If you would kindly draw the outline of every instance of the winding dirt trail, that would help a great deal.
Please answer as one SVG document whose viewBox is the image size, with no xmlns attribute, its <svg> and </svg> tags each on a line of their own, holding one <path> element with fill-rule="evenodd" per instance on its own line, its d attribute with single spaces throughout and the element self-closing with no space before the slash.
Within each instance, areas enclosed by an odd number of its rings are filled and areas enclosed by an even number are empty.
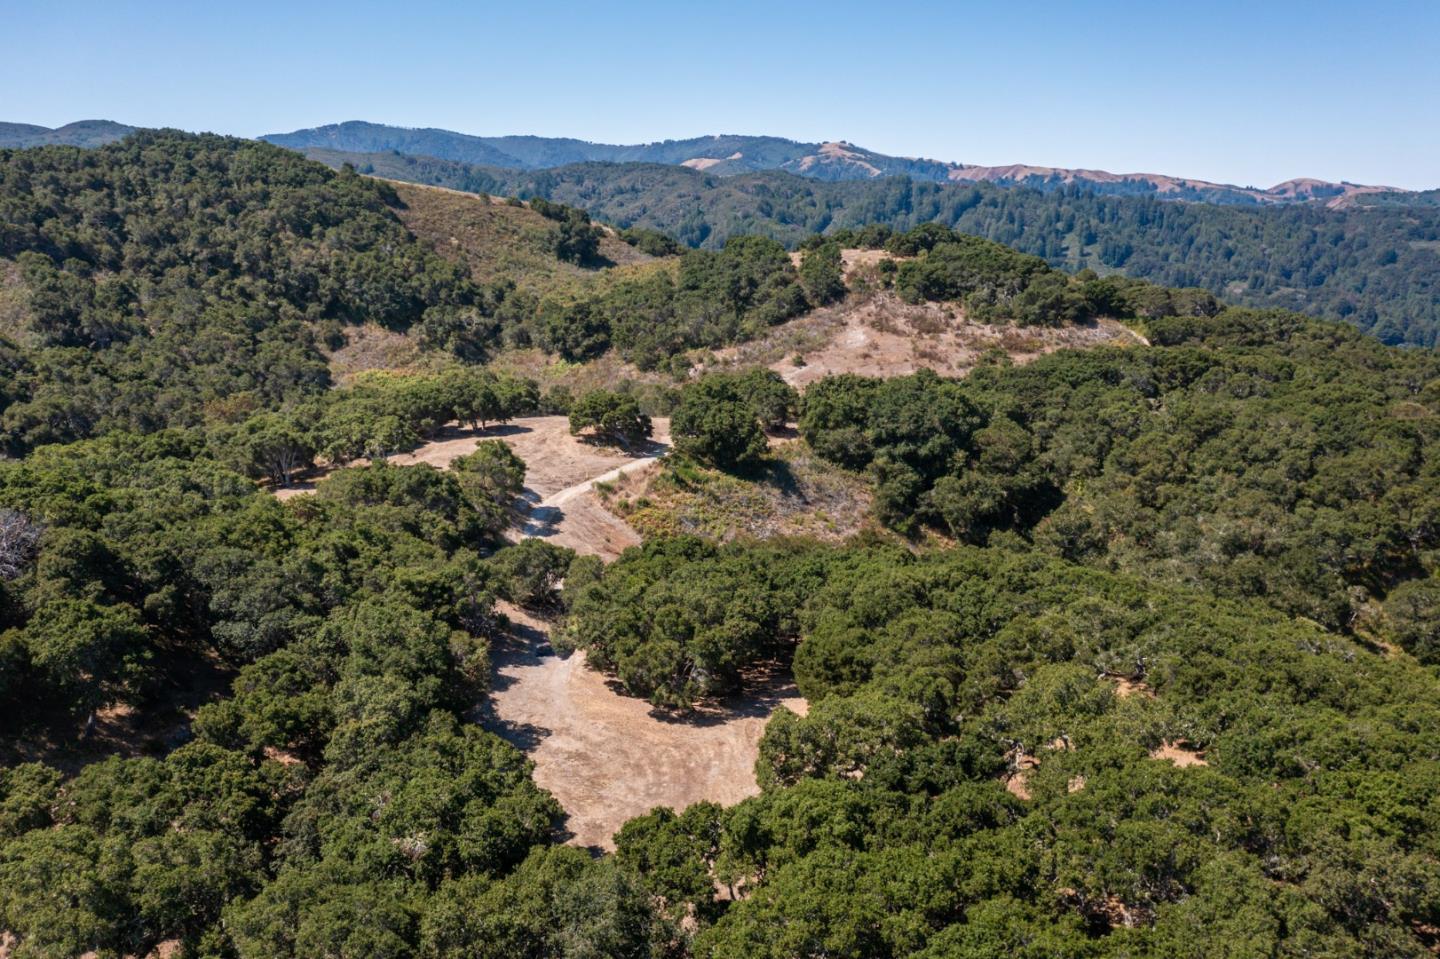
<svg viewBox="0 0 1440 959">
<path fill-rule="evenodd" d="M 597 484 L 614 482 L 622 477 L 644 472 L 656 464 L 669 445 L 652 441 L 651 447 L 641 457 L 531 502 L 522 524 L 510 533 L 512 539 L 540 537 L 583 554 L 597 555 L 609 563 L 630 546 L 639 545 L 641 538 L 631 526 L 604 506 L 594 491 Z M 526 498 L 530 499 L 535 493 L 527 487 Z"/>
<path fill-rule="evenodd" d="M 438 439 L 409 454 L 391 458 L 396 465 L 428 464 L 444 469 L 454 458 L 471 453 L 482 440 L 500 439 L 507 443 L 527 466 L 520 523 L 506 533 L 510 540 L 536 536 L 583 554 L 598 555 L 608 563 L 627 548 L 640 543 L 640 535 L 623 520 L 607 510 L 593 491 L 594 485 L 652 467 L 669 448 L 669 418 L 655 417 L 651 442 L 632 453 L 571 437 L 565 416 L 537 416 L 518 419 L 508 424 L 479 432 L 452 427 Z"/>
<path fill-rule="evenodd" d="M 787 675 L 757 676 L 744 697 L 680 718 L 653 709 L 643 700 L 624 695 L 619 684 L 586 667 L 584 652 L 556 656 L 549 639 L 551 624 L 514 605 L 500 604 L 511 624 L 506 636 L 492 646 L 492 692 L 478 711 L 477 720 L 524 751 L 535 764 L 534 779 L 555 796 L 567 813 L 567 842 L 588 848 L 614 849 L 613 835 L 628 820 L 661 805 L 680 810 L 702 799 L 730 805 L 758 792 L 753 769 L 767 717 L 781 704 L 802 713 L 807 707 Z M 593 487 L 651 469 L 669 447 L 668 420 L 656 419 L 653 442 L 635 458 L 608 453 L 621 462 L 574 482 L 576 468 L 592 469 L 601 464 L 593 448 L 572 439 L 552 422 L 516 421 L 527 432 L 504 437 L 527 463 L 527 516 L 509 535 L 514 539 L 538 537 L 611 561 L 628 546 L 640 544 L 639 534 L 603 506 Z M 445 463 L 465 450 L 443 452 Z"/>
<path fill-rule="evenodd" d="M 437 437 L 413 451 L 391 457 L 389 463 L 402 466 L 425 464 L 446 470 L 453 459 L 471 453 L 481 441 L 499 439 L 507 443 L 526 464 L 526 480 L 517 525 L 506 533 L 511 542 L 526 537 L 540 537 L 585 554 L 599 555 L 608 562 L 616 558 L 627 547 L 640 544 L 640 536 L 626 522 L 607 510 L 593 491 L 594 485 L 651 468 L 669 448 L 669 419 L 664 417 L 653 418 L 653 437 L 643 448 L 629 452 L 591 443 L 569 435 L 568 418 L 561 416 L 534 416 L 479 430 L 469 429 L 451 423 Z M 310 494 L 330 471 L 323 469 L 287 488 L 274 492 L 281 499 Z"/>
<path fill-rule="evenodd" d="M 558 799 L 567 814 L 568 843 L 613 850 L 613 834 L 628 820 L 661 805 L 681 809 L 703 799 L 730 805 L 758 792 L 754 771 L 760 738 L 769 715 L 782 704 L 802 714 L 807 706 L 786 674 L 754 676 L 744 696 L 679 718 L 651 708 L 646 701 L 625 695 L 617 684 L 587 667 L 583 651 L 561 658 L 549 644 L 550 623 L 512 605 L 500 604 L 512 625 L 492 646 L 492 692 L 475 709 L 471 718 L 519 747 L 535 764 L 534 780 Z M 593 487 L 652 469 L 669 447 L 669 420 L 656 417 L 652 442 L 631 454 L 570 437 L 566 417 L 525 417 L 484 431 L 451 426 L 420 449 L 390 459 L 396 465 L 428 464 L 443 469 L 485 440 L 503 439 L 528 466 L 519 522 L 506 533 L 512 541 L 535 536 L 610 561 L 641 539 L 634 529 L 604 507 Z M 280 493 L 289 497 L 313 491 L 314 481 Z"/>
</svg>

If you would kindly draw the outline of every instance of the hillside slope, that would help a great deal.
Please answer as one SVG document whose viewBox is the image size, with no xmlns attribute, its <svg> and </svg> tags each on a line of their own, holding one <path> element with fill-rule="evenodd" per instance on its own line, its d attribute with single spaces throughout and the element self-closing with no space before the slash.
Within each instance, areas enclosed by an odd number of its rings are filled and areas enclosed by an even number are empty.
<svg viewBox="0 0 1440 959">
<path fill-rule="evenodd" d="M 596 263 L 583 265 L 559 259 L 554 252 L 556 224 L 525 205 L 494 197 L 396 181 L 393 188 L 400 202 L 395 209 L 397 216 L 414 235 L 444 257 L 467 265 L 476 282 L 491 283 L 509 280 L 522 289 L 540 293 L 567 293 L 588 289 L 613 280 L 616 267 L 631 268 L 657 261 L 619 238 L 613 230 L 602 228 Z"/>
<path fill-rule="evenodd" d="M 824 954 L 862 959 L 1432 956 L 1440 937 L 1440 353 L 1389 348 L 1350 328 L 1280 311 L 1223 308 L 1208 293 L 1056 271 L 1039 258 L 929 225 L 887 239 L 879 229 L 792 255 L 764 237 L 647 260 L 568 208 L 391 185 L 249 141 L 143 133 L 108 148 L 0 151 L 0 276 L 20 294 L 0 304 L 17 342 L 0 347 L 0 418 L 35 430 L 0 463 L 0 956 L 128 956 L 730 959 Z M 484 320 L 483 334 L 542 334 L 577 354 L 624 352 L 678 373 L 675 408 L 636 457 L 571 434 L 569 418 L 519 419 L 540 400 L 534 385 L 451 361 L 436 375 L 375 374 L 331 390 L 320 348 L 365 324 L 405 337 Z M 804 315 L 868 337 L 809 354 L 827 375 L 805 385 L 803 403 L 773 376 L 689 378 L 673 361 L 688 348 L 792 334 Z M 600 500 L 631 519 L 644 541 L 607 564 L 556 547 Z M 519 317 L 541 294 L 471 277 L 527 271 L 579 294 Z M 317 463 L 340 464 L 306 496 L 271 495 Z M 656 471 L 637 489 L 606 467 L 618 460 Z M 536 538 L 505 544 L 518 512 Z M 865 356 L 906 336 L 914 354 Z M 649 466 L 667 436 L 679 455 Z"/>
<path fill-rule="evenodd" d="M 0 336 L 0 426 L 9 451 L 121 429 L 142 432 L 240 416 L 327 388 L 330 382 L 322 347 L 343 338 L 344 326 L 367 321 L 402 333 L 428 317 L 473 318 L 485 307 L 485 293 L 458 269 L 420 245 L 394 214 L 395 194 L 378 181 L 329 170 L 281 148 L 240 139 L 147 131 L 90 152 L 58 147 L 0 152 Z M 473 335 L 483 341 L 494 332 L 476 327 Z"/>
<path fill-rule="evenodd" d="M 1123 272 L 1165 286 L 1202 286 L 1232 302 L 1259 307 L 1283 307 L 1351 323 L 1390 344 L 1433 345 L 1440 342 L 1440 208 L 1420 193 L 1414 206 L 1399 203 L 1395 194 L 1373 194 L 1342 210 L 1309 203 L 1267 207 L 1164 202 L 1151 196 L 1101 196 L 1074 187 L 1050 192 L 985 184 L 929 183 L 900 178 L 865 181 L 823 182 L 774 171 L 725 176 L 670 165 L 588 163 L 541 171 L 519 171 L 388 153 L 360 155 L 313 150 L 310 155 L 334 167 L 350 161 L 364 172 L 478 192 L 544 197 L 584 208 L 610 224 L 663 229 L 692 247 L 717 248 L 733 235 L 757 233 L 795 246 L 812 234 L 879 224 L 902 231 L 931 220 L 1038 255 L 1059 268 Z"/>
</svg>

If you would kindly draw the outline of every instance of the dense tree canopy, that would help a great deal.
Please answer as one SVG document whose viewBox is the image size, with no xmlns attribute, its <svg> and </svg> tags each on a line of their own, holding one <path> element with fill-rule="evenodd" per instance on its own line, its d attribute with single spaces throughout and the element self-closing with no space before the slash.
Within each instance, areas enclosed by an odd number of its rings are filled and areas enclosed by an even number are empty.
<svg viewBox="0 0 1440 959">
<path fill-rule="evenodd" d="M 1254 596 L 1336 628 L 1351 628 L 1368 596 L 1382 596 L 1405 579 L 1433 572 L 1440 533 L 1440 502 L 1435 499 L 1437 380 L 1440 368 L 1433 353 L 1390 351 L 1342 327 L 1308 322 L 1295 315 L 1231 309 L 1217 317 L 1154 319 L 1146 325 L 1157 350 L 1116 349 L 1057 354 L 1022 368 L 985 366 L 963 381 L 945 381 L 928 374 L 883 382 L 842 376 L 819 382 L 807 392 L 800 430 L 819 454 L 845 466 L 873 471 L 881 519 L 900 528 L 927 521 L 962 539 L 982 543 L 997 530 L 1016 530 L 1044 549 L 1075 560 L 1198 582 L 1226 595 Z"/>
<path fill-rule="evenodd" d="M 478 325 L 485 295 L 458 268 L 428 251 L 411 237 L 389 209 L 395 196 L 384 184 L 348 172 L 336 173 L 266 143 L 149 131 L 96 150 L 58 147 L 0 152 L 0 268 L 27 291 L 19 331 L 19 350 L 1 347 L 0 420 L 12 448 L 95 435 L 114 429 L 149 431 L 169 425 L 190 426 L 314 394 L 330 384 L 321 348 L 325 324 L 368 321 L 402 331 L 440 313 Z"/>
<path fill-rule="evenodd" d="M 1267 206 L 1175 201 L 1155 194 L 1153 184 L 1135 183 L 1137 196 L 1100 195 L 1082 186 L 1046 185 L 1042 188 L 927 182 L 897 176 L 865 181 L 823 182 L 774 170 L 729 176 L 650 163 L 585 163 L 540 171 L 506 170 L 397 154 L 356 156 L 379 175 L 482 192 L 543 197 L 584 207 L 593 215 L 626 228 L 665 231 L 691 247 L 719 248 L 736 235 L 763 235 L 797 247 L 821 232 L 848 247 L 858 238 L 933 222 L 1010 246 L 1063 269 L 1116 271 L 1163 286 L 1201 287 L 1232 302 L 1259 308 L 1285 308 L 1352 323 L 1389 344 L 1440 345 L 1440 207 L 1429 194 L 1363 198 L 1336 210 L 1318 202 Z"/>
<path fill-rule="evenodd" d="M 729 810 L 697 805 L 681 819 L 662 813 L 632 822 L 620 836 L 620 854 L 668 904 L 693 903 L 703 929 L 692 944 L 695 956 L 766 955 L 910 956 L 995 955 L 1026 941 L 1029 955 L 1273 955 L 1303 949 L 1340 954 L 1423 955 L 1440 894 L 1431 784 L 1440 773 L 1428 741 L 1435 732 L 1434 674 L 1256 604 L 1219 601 L 1205 592 L 1088 570 L 1033 554 L 963 548 L 917 556 L 898 548 L 711 547 L 684 540 L 653 544 L 620 560 L 574 607 L 573 636 L 635 690 L 663 703 L 705 692 L 696 679 L 730 675 L 747 662 L 793 650 L 796 679 L 812 707 L 804 718 L 781 711 L 768 725 L 757 770 L 765 792 Z M 747 890 L 727 909 L 705 877 Z"/>
<path fill-rule="evenodd" d="M 1044 261 L 936 226 L 855 239 L 901 256 L 896 288 L 1029 322 L 1121 315 L 1151 344 L 1056 353 L 1021 367 L 988 357 L 966 379 L 823 377 L 800 397 L 770 370 L 698 377 L 681 388 L 672 420 L 679 469 L 712 462 L 738 484 L 772 482 L 770 440 L 792 419 L 815 456 L 873 486 L 876 522 L 849 543 L 652 538 L 609 565 L 540 539 L 504 543 L 527 467 L 504 442 L 486 440 L 442 470 L 391 457 L 454 424 L 485 427 L 540 408 L 536 383 L 445 359 L 417 373 L 368 373 L 332 389 L 319 350 L 328 325 L 356 320 L 477 332 L 497 302 L 421 249 L 389 214 L 384 187 L 243 141 L 151 133 L 99 151 L 0 152 L 0 265 L 28 291 L 0 363 L 9 458 L 0 462 L 0 946 L 21 957 L 141 956 L 174 939 L 187 957 L 280 957 L 915 957 L 1432 956 L 1440 927 L 1440 473 L 1440 359 L 1292 313 L 1219 307 L 1208 293 L 1054 271 Z M 719 711 L 759 673 L 792 672 L 808 712 L 776 711 L 760 740 L 756 794 L 728 809 L 708 802 L 633 818 L 604 857 L 558 845 L 563 809 L 536 783 L 525 755 L 481 726 L 503 600 L 554 620 L 554 638 L 681 723 L 699 702 Z M 583 353 L 593 335 L 656 366 L 680 349 L 745 337 L 831 295 L 839 250 L 820 241 L 796 270 L 778 243 L 747 237 L 595 294 L 578 328 L 562 308 L 544 320 Z M 633 392 L 566 399 L 576 429 L 644 433 Z M 328 468 L 311 496 L 274 497 L 312 466 Z"/>
<path fill-rule="evenodd" d="M 651 419 L 641 412 L 638 400 L 631 394 L 601 389 L 591 391 L 575 399 L 568 412 L 569 428 L 572 435 L 587 433 L 600 442 L 632 447 L 644 442 L 652 433 Z"/>
</svg>

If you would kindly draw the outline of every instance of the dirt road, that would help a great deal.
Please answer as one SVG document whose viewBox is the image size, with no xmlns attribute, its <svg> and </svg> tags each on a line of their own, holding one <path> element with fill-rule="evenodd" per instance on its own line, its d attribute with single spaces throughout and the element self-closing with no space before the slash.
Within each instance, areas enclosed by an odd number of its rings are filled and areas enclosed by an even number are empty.
<svg viewBox="0 0 1440 959">
<path fill-rule="evenodd" d="M 593 490 L 596 484 L 607 483 L 648 470 L 658 462 L 658 454 L 645 456 L 533 502 L 521 526 L 510 531 L 511 539 L 540 537 L 583 554 L 599 555 L 607 562 L 618 557 L 623 550 L 641 542 L 639 534 L 627 523 L 606 508 Z"/>
<path fill-rule="evenodd" d="M 548 624 L 511 605 L 501 604 L 513 627 L 493 648 L 493 690 L 472 717 L 516 745 L 535 762 L 535 782 L 553 793 L 567 813 L 568 842 L 585 847 L 613 848 L 612 837 L 624 822 L 661 805 L 681 809 L 701 799 L 731 804 L 759 791 L 753 773 L 760 738 L 769 715 L 782 704 L 802 713 L 807 706 L 786 676 L 754 682 L 744 698 L 680 720 L 655 711 L 643 700 L 623 695 L 604 675 L 586 668 L 583 651 L 562 659 L 550 649 Z M 527 464 L 524 519 L 507 533 L 511 538 L 538 537 L 611 561 L 641 538 L 629 525 L 606 509 L 593 489 L 597 482 L 610 482 L 648 470 L 669 447 L 669 420 L 657 417 L 651 443 L 632 454 L 583 442 L 569 435 L 566 417 L 527 417 L 482 432 L 453 427 L 414 452 L 390 458 L 395 465 L 428 464 L 442 469 L 486 439 L 504 439 Z M 284 495 L 303 495 L 315 486 L 283 491 Z"/>
<path fill-rule="evenodd" d="M 758 792 L 753 769 L 767 717 L 782 704 L 802 713 L 807 706 L 787 677 L 770 677 L 754 683 L 743 698 L 682 719 L 655 711 L 643 700 L 621 694 L 617 684 L 587 667 L 583 651 L 561 659 L 549 646 L 549 624 L 512 605 L 501 604 L 512 625 L 509 635 L 493 647 L 493 689 L 478 718 L 489 728 L 518 746 L 535 762 L 535 782 L 552 792 L 566 811 L 570 844 L 613 850 L 613 835 L 626 821 L 659 806 L 681 809 L 703 799 L 730 805 Z M 654 442 L 639 455 L 557 489 L 557 485 L 581 472 L 605 465 L 605 458 L 548 422 L 520 421 L 515 424 L 530 431 L 504 437 L 532 469 L 527 478 L 528 517 L 512 534 L 516 538 L 536 536 L 609 560 L 641 540 L 634 530 L 600 503 L 593 486 L 649 470 L 668 447 L 668 421 L 656 420 Z M 455 456 L 462 452 L 430 450 L 428 456 Z"/>
<path fill-rule="evenodd" d="M 390 457 L 389 463 L 402 466 L 426 464 L 445 470 L 453 459 L 471 453 L 482 440 L 501 439 L 527 464 L 521 523 L 507 534 L 512 540 L 527 536 L 542 537 L 585 554 L 599 555 L 609 562 L 627 547 L 640 543 L 640 537 L 631 527 L 606 509 L 592 490 L 593 485 L 651 468 L 669 448 L 669 418 L 654 418 L 651 442 L 630 452 L 583 441 L 570 435 L 566 416 L 522 417 L 507 424 L 474 430 L 451 424 L 432 440 L 414 451 Z M 322 472 L 275 494 L 282 499 L 311 493 L 326 474 Z"/>
</svg>

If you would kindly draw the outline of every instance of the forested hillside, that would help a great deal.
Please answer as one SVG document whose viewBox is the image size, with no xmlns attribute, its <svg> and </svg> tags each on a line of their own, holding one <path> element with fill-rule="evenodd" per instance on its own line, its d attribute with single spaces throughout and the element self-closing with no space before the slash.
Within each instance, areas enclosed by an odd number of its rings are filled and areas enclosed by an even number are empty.
<svg viewBox="0 0 1440 959">
<path fill-rule="evenodd" d="M 485 295 L 459 268 L 428 251 L 395 219 L 393 192 L 378 181 L 330 171 L 276 147 L 234 139 L 149 131 L 96 150 L 59 147 L 0 152 L 0 274 L 5 280 L 3 423 L 11 449 L 125 429 L 143 432 L 239 415 L 323 390 L 330 384 L 321 346 L 342 339 L 341 326 L 363 321 L 402 331 L 425 321 L 464 325 L 483 340 L 491 331 L 478 329 Z"/>
<path fill-rule="evenodd" d="M 356 121 L 349 122 L 262 136 L 267 141 L 301 151 L 330 150 L 358 153 L 395 153 L 523 170 L 545 169 L 590 162 L 677 165 L 720 175 L 776 170 L 824 181 L 851 181 L 903 176 L 919 181 L 972 183 L 977 181 L 1054 191 L 1072 185 L 1103 195 L 1150 195 L 1162 199 L 1245 205 L 1303 203 L 1337 204 L 1372 196 L 1404 199 L 1406 190 L 1298 177 L 1265 189 L 1212 182 L 1162 173 L 1115 174 L 1107 171 L 1034 166 L 1021 163 L 991 166 L 887 155 L 844 141 L 802 142 L 771 136 L 719 135 L 627 145 L 604 144 L 575 139 L 531 136 L 474 136 L 441 129 L 416 129 Z"/>
<path fill-rule="evenodd" d="M 517 464 L 491 445 L 451 472 L 379 463 L 338 471 L 314 496 L 280 503 L 229 468 L 246 432 L 178 430 L 47 447 L 0 467 L 6 631 L 0 636 L 8 765 L 0 773 L 0 927 L 18 936 L 19 955 L 68 957 L 92 948 L 134 955 L 175 939 L 193 956 L 593 956 L 919 956 L 1430 955 L 1440 914 L 1437 588 L 1439 361 L 1292 315 L 1237 312 L 1146 322 L 1156 346 L 1056 355 L 1020 369 L 995 364 L 966 379 L 831 380 L 800 398 L 803 441 L 875 484 L 877 518 L 902 530 L 945 529 L 978 545 L 930 546 L 879 535 L 844 545 L 658 538 L 606 568 L 553 550 L 494 549 Z M 498 598 L 545 603 L 532 584 L 563 574 L 567 641 L 681 722 L 696 697 L 745 686 L 756 663 L 791 663 L 810 712 L 773 717 L 759 749 L 759 795 L 729 809 L 706 803 L 631 820 L 604 858 L 559 845 L 563 810 L 531 781 L 523 754 L 463 718 L 483 699 Z M 98 712 L 159 710 L 200 665 L 223 672 L 227 687 L 186 724 L 125 755 L 62 769 L 45 763 Z M 755 382 L 696 383 L 672 421 L 687 450 L 749 477 L 765 469 L 764 443 L 734 461 L 721 455 L 785 397 Z M 297 421 L 363 424 L 498 389 L 485 378 L 403 379 L 341 392 Z"/>
<path fill-rule="evenodd" d="M 772 171 L 724 177 L 673 166 L 591 163 L 540 171 L 516 171 L 392 153 L 359 156 L 316 151 L 311 155 L 333 165 L 352 161 L 362 172 L 473 191 L 548 198 L 585 209 L 609 223 L 662 230 L 691 246 L 717 247 L 736 234 L 763 234 L 793 246 L 816 232 L 883 224 L 902 231 L 930 220 L 1006 244 L 1068 269 L 1116 270 L 1166 286 L 1201 286 L 1232 302 L 1261 307 L 1282 307 L 1351 323 L 1390 344 L 1433 345 L 1440 341 L 1440 213 L 1420 195 L 1375 195 L 1339 211 L 1317 206 L 1247 207 L 1166 201 L 1150 196 L 1104 196 L 1073 187 L 1050 191 L 892 179 L 828 183 Z"/>
<path fill-rule="evenodd" d="M 322 392 L 332 384 L 327 358 L 359 323 L 409 335 L 444 362 L 481 360 L 504 344 L 534 344 L 575 359 L 651 337 L 666 343 L 666 353 L 728 343 L 810 308 L 795 269 L 778 242 L 742 237 L 722 251 L 680 252 L 671 240 L 641 233 L 622 240 L 576 209 L 542 201 L 504 206 L 479 218 L 472 209 L 444 210 L 444 197 L 409 209 L 390 184 L 343 170 L 337 173 L 282 148 L 239 139 L 152 130 L 95 150 L 55 147 L 0 152 L 0 429 L 9 452 L 120 430 L 139 432 L 235 420 Z M 610 315 L 637 296 L 665 314 L 648 322 Z M 644 246 L 666 259 L 657 269 L 606 276 L 618 259 L 632 265 L 654 260 Z"/>
<path fill-rule="evenodd" d="M 903 232 L 830 218 L 828 236 L 735 237 L 685 251 L 664 235 L 592 222 L 583 194 L 525 204 L 393 186 L 256 142 L 161 132 L 100 148 L 0 151 L 0 419 L 8 446 L 0 464 L 0 954 L 19 959 L 167 955 L 193 959 L 552 959 L 838 959 L 1431 957 L 1440 938 L 1440 353 L 1387 346 L 1350 327 L 1095 270 L 1066 273 L 1039 256 L 929 222 Z M 669 489 L 777 490 L 792 511 L 820 511 L 796 463 L 812 460 L 868 510 L 853 538 L 657 534 L 608 564 L 546 541 L 508 422 L 543 406 L 568 413 L 574 447 L 644 445 L 654 425 L 628 382 L 575 397 L 484 366 L 498 348 L 539 344 L 562 371 L 614 351 L 640 369 L 668 372 L 669 454 L 643 461 Z M 809 709 L 771 715 L 742 802 L 656 810 L 629 820 L 606 853 L 567 845 L 567 810 L 535 777 L 547 725 L 501 722 L 491 708 L 516 677 L 494 668 L 525 630 L 612 681 L 595 685 L 674 734 L 769 712 L 753 691 L 792 674 Z M 819 306 L 864 296 L 917 303 L 952 325 L 985 324 L 1013 333 L 1123 321 L 1134 335 L 1013 365 L 1004 350 L 988 352 L 965 378 L 823 376 L 799 393 L 771 368 L 692 376 L 689 352 L 744 340 Z M 362 324 L 417 339 L 430 366 L 332 380 L 329 351 Z M 954 216 L 1040 217 L 1040 194 L 981 191 Z M 1162 223 L 1190 208 L 1064 195 L 1074 209 Z M 455 459 L 402 465 L 396 453 L 457 433 L 471 442 Z M 657 501 L 596 481 L 617 509 L 664 510 Z"/>
</svg>

